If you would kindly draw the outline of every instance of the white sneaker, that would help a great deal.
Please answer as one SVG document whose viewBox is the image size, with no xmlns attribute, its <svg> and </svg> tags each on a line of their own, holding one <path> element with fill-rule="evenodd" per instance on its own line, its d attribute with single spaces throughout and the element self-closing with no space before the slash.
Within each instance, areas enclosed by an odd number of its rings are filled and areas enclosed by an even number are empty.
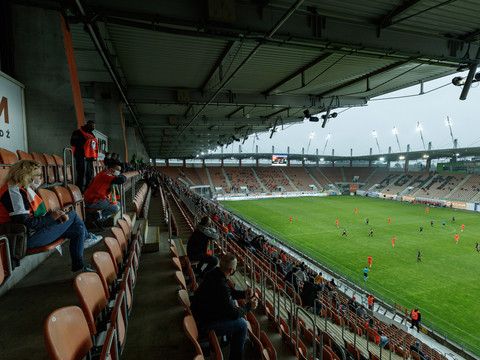
<svg viewBox="0 0 480 360">
<path fill-rule="evenodd" d="M 99 242 L 103 239 L 103 236 L 92 234 L 94 233 L 89 233 L 89 237 L 87 238 L 85 238 L 84 245 L 84 249 L 86 249 L 93 246 Z"/>
</svg>

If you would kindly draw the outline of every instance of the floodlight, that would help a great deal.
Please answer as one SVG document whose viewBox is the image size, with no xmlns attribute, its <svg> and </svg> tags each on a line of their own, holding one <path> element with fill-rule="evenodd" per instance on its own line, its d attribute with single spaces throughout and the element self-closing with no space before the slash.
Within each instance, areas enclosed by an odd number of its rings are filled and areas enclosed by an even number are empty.
<svg viewBox="0 0 480 360">
<path fill-rule="evenodd" d="M 380 157 L 379 159 L 380 161 L 384 161 L 386 159 L 384 157 Z"/>
<path fill-rule="evenodd" d="M 405 156 L 399 156 L 400 161 L 401 160 L 404 160 L 405 158 Z"/>
<path fill-rule="evenodd" d="M 399 134 L 398 133 L 398 131 L 395 126 L 392 130 L 392 133 L 395 135 Z"/>
<path fill-rule="evenodd" d="M 374 138 L 378 138 L 376 137 L 378 136 L 376 131 L 374 130 L 373 130 L 372 134 Z"/>
</svg>

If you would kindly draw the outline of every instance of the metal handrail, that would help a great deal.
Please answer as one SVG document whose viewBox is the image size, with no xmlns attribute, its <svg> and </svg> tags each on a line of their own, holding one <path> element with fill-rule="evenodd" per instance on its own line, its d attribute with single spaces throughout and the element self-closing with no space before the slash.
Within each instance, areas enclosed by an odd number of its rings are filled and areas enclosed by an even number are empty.
<svg viewBox="0 0 480 360">
<path fill-rule="evenodd" d="M 72 174 L 72 183 L 75 183 L 75 172 L 76 172 L 73 152 L 71 148 L 67 147 L 63 149 L 63 162 L 64 182 L 64 187 L 67 187 L 68 181 L 68 174 L 67 157 L 67 153 L 70 152 L 71 154 L 70 158 L 71 162 Z"/>
</svg>

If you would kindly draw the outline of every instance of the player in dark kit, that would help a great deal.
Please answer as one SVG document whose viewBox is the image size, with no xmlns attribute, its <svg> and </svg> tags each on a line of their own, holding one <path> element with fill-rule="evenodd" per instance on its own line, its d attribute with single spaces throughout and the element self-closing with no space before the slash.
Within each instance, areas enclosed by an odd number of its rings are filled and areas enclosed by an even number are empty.
<svg viewBox="0 0 480 360">
<path fill-rule="evenodd" d="M 344 229 L 342 235 L 343 236 L 347 236 L 346 229 Z"/>
<path fill-rule="evenodd" d="M 420 226 L 420 232 L 423 232 L 423 228 L 424 227 Z"/>
<path fill-rule="evenodd" d="M 373 237 L 373 228 L 371 228 L 368 236 L 371 237 Z"/>
<path fill-rule="evenodd" d="M 417 262 L 421 262 L 422 261 L 421 258 L 422 255 L 420 251 L 418 249 L 417 252 L 418 250 L 417 258 Z"/>
</svg>

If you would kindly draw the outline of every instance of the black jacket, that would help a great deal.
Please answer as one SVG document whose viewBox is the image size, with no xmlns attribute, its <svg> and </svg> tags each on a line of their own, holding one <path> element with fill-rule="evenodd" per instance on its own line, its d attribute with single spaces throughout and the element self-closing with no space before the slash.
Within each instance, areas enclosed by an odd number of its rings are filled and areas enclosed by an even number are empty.
<svg viewBox="0 0 480 360">
<path fill-rule="evenodd" d="M 236 290 L 228 284 L 228 280 L 218 267 L 208 272 L 204 280 L 195 293 L 192 301 L 191 308 L 195 320 L 201 324 L 205 324 L 213 321 L 224 320 L 235 320 L 246 315 L 251 310 L 251 304 L 247 303 L 243 306 L 237 307 L 232 300 L 245 298 L 245 291 Z"/>
<path fill-rule="evenodd" d="M 197 260 L 197 257 L 201 255 L 206 253 L 210 239 L 218 239 L 218 235 L 213 228 L 205 227 L 199 225 L 195 231 L 192 234 L 187 244 L 187 254 L 190 260 Z"/>
<path fill-rule="evenodd" d="M 75 151 L 74 155 L 77 157 L 83 157 L 85 156 L 84 149 L 83 147 L 86 141 L 85 137 L 79 128 L 72 133 L 72 135 L 70 141 L 70 145 L 75 147 Z M 87 126 L 85 125 L 81 127 L 81 129 L 86 132 L 93 135 L 93 131 Z"/>
</svg>

